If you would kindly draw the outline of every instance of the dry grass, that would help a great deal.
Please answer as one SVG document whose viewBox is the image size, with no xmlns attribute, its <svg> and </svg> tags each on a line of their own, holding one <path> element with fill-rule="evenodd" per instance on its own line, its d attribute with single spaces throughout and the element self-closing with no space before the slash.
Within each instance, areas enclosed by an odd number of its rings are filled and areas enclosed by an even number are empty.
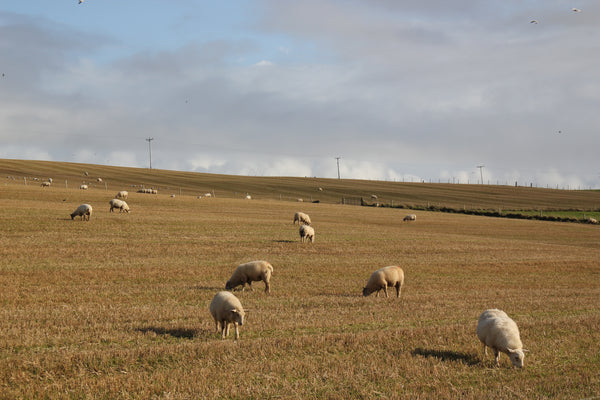
<svg viewBox="0 0 600 400">
<path fill-rule="evenodd" d="M 203 199 L 187 196 L 130 194 L 131 215 L 109 213 L 108 200 L 118 191 L 64 189 L 12 184 L 0 186 L 0 280 L 3 289 L 0 294 L 0 398 L 158 398 L 163 399 L 230 398 L 342 399 L 355 398 L 585 398 L 600 395 L 599 352 L 600 244 L 598 226 L 419 212 L 416 223 L 402 223 L 403 210 L 227 198 Z M 274 266 L 271 296 L 264 294 L 262 283 L 255 283 L 255 291 L 235 292 L 250 312 L 239 341 L 219 339 L 208 311 L 209 302 L 240 262 L 267 258 Z M 513 369 L 503 355 L 500 368 L 493 367 L 492 355 L 481 363 L 480 346 L 473 330 L 480 311 L 491 306 L 505 309 L 519 324 L 524 345 L 530 350 L 522 370 Z M 406 270 L 406 284 L 401 300 L 360 296 L 361 289 L 374 269 L 398 263 Z M 306 210 L 315 224 L 316 243 L 302 246 L 292 219 L 295 211 Z M 72 221 L 68 214 L 85 201 L 96 208 L 90 222 Z"/>
</svg>

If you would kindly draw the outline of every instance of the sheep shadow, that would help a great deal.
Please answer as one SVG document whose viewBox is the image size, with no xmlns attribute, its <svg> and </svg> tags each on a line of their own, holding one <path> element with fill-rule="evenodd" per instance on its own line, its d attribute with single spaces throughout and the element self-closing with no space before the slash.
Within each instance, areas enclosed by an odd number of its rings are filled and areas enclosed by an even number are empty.
<svg viewBox="0 0 600 400">
<path fill-rule="evenodd" d="M 436 350 L 417 348 L 410 353 L 414 356 L 433 357 L 445 362 L 452 361 L 460 361 L 467 365 L 472 366 L 480 363 L 479 359 L 476 355 L 460 352 L 451 351 L 443 350 Z"/>
<path fill-rule="evenodd" d="M 162 336 L 170 336 L 175 338 L 184 339 L 192 339 L 202 333 L 204 336 L 207 332 L 200 331 L 195 329 L 177 328 L 170 329 L 161 327 L 144 327 L 136 329 L 140 332 L 144 334 L 151 333 Z"/>
</svg>

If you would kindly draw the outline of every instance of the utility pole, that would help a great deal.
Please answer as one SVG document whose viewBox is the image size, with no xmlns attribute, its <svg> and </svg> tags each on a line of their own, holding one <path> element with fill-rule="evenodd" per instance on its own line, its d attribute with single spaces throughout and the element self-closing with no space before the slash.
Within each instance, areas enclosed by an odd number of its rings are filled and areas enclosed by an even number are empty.
<svg viewBox="0 0 600 400">
<path fill-rule="evenodd" d="M 151 137 L 144 140 L 148 141 L 149 147 L 149 168 L 152 169 L 152 160 L 151 145 L 151 141 L 155 139 Z"/>
<path fill-rule="evenodd" d="M 480 169 L 481 183 L 482 185 L 483 183 L 483 176 L 482 171 L 484 167 L 484 165 L 479 165 L 476 167 Z"/>
<path fill-rule="evenodd" d="M 339 157 L 335 157 L 335 158 L 337 162 L 337 167 L 338 179 L 340 179 L 339 161 L 341 157 L 337 156 Z"/>
</svg>

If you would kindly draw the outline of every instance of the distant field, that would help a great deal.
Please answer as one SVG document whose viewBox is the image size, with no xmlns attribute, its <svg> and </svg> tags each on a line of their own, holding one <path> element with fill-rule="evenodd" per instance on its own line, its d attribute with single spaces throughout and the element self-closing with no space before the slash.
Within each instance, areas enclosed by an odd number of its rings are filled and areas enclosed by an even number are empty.
<svg viewBox="0 0 600 400">
<path fill-rule="evenodd" d="M 29 163 L 0 160 L 2 174 L 55 179 L 51 188 L 10 179 L 0 186 L 0 303 L 0 398 L 190 399 L 194 398 L 377 399 L 381 398 L 474 399 L 582 399 L 600 396 L 600 352 L 596 351 L 600 336 L 600 226 L 484 217 L 416 210 L 417 222 L 402 222 L 406 209 L 336 205 L 336 197 L 371 193 L 408 203 L 403 193 L 420 190 L 441 203 L 461 203 L 471 190 L 473 196 L 491 204 L 500 194 L 485 195 L 486 186 L 436 185 L 282 178 L 224 177 L 220 187 L 217 176 L 79 165 L 37 164 L 24 171 L 17 168 Z M 274 266 L 271 296 L 263 293 L 263 283 L 254 283 L 254 291 L 234 292 L 250 311 L 239 341 L 218 338 L 207 306 L 239 263 L 257 259 L 268 259 Z M 500 368 L 494 367 L 492 355 L 481 361 L 481 348 L 474 331 L 478 314 L 490 306 L 504 309 L 519 325 L 524 346 L 529 350 L 523 370 L 513 369 L 503 354 Z M 407 282 L 401 298 L 361 297 L 361 290 L 372 271 L 394 263 L 404 267 Z M 510 188 L 520 204 L 540 204 L 555 194 L 554 205 L 591 210 L 598 193 Z M 159 195 L 130 192 L 131 214 L 108 213 L 108 202 L 118 190 L 156 179 Z M 311 215 L 316 231 L 315 244 L 301 244 L 292 214 L 301 210 Z M 69 215 L 82 202 L 92 204 L 95 210 L 90 222 L 72 221 Z M 88 170 L 88 179 L 102 176 L 108 187 L 96 184 L 88 191 L 75 189 L 84 179 L 82 170 Z M 308 197 L 312 192 L 322 203 L 296 203 L 296 196 Z M 196 195 L 214 189 L 218 197 L 198 199 Z M 242 200 L 248 191 L 254 200 Z"/>
<path fill-rule="evenodd" d="M 361 196 L 366 202 L 408 207 L 448 207 L 458 209 L 517 210 L 561 210 L 600 211 L 600 191 L 585 190 L 575 191 L 510 186 L 426 183 L 411 183 L 302 177 L 263 177 L 210 174 L 138 168 L 131 168 L 56 162 L 0 159 L 0 182 L 5 178 L 5 185 L 40 185 L 34 178 L 42 180 L 52 177 L 56 188 L 75 188 L 84 183 L 89 184 L 91 189 L 115 192 L 124 188 L 133 192 L 142 186 L 156 188 L 162 193 L 196 197 L 211 191 L 221 198 L 242 198 L 249 194 L 255 199 L 293 201 L 301 199 L 305 202 L 317 201 L 339 205 L 344 199 L 348 204 L 360 204 Z M 104 180 L 101 184 L 96 181 L 99 176 Z M 373 200 L 372 195 L 378 196 Z"/>
</svg>

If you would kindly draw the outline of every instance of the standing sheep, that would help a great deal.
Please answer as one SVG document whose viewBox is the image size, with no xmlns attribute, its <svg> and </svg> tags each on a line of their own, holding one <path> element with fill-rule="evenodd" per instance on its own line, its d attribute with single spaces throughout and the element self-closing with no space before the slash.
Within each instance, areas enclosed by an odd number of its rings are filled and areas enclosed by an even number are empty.
<svg viewBox="0 0 600 400">
<path fill-rule="evenodd" d="M 87 217 L 88 222 L 93 211 L 92 206 L 88 204 L 82 204 L 72 213 L 70 215 L 72 220 L 75 218 L 73 217 L 80 216 L 82 220 L 86 220 L 86 215 Z"/>
<path fill-rule="evenodd" d="M 387 287 L 396 287 L 397 297 L 398 299 L 400 296 L 402 287 L 404 283 L 404 271 L 398 266 L 388 266 L 373 272 L 363 290 L 363 296 L 368 296 L 374 292 L 376 292 L 376 297 L 379 297 L 379 292 L 383 289 L 386 297 L 390 297 L 388 295 Z"/>
<path fill-rule="evenodd" d="M 126 200 L 128 197 L 128 191 L 122 190 L 123 191 L 119 191 L 115 197 L 119 199 L 121 199 Z"/>
<path fill-rule="evenodd" d="M 311 221 L 310 217 L 306 214 L 302 212 L 296 212 L 294 216 L 293 224 L 295 224 L 297 220 L 299 225 L 302 223 L 307 225 L 311 225 Z"/>
<path fill-rule="evenodd" d="M 299 230 L 299 233 L 301 238 L 301 242 L 303 243 L 308 241 L 309 239 L 312 244 L 314 242 L 314 238 L 315 234 L 314 228 L 308 225 L 302 225 Z"/>
<path fill-rule="evenodd" d="M 487 309 L 479 316 L 476 332 L 479 339 L 483 345 L 483 356 L 486 356 L 486 346 L 492 348 L 494 352 L 496 366 L 499 366 L 499 353 L 503 352 L 509 357 L 513 365 L 519 368 L 523 368 L 524 358 L 524 351 L 520 338 L 518 326 L 505 312 L 498 309 Z"/>
<path fill-rule="evenodd" d="M 84 184 L 80 185 L 79 189 L 83 190 L 87 190 L 88 189 L 88 185 Z"/>
<path fill-rule="evenodd" d="M 235 340 L 239 339 L 239 331 L 238 326 L 244 325 L 243 324 L 245 313 L 241 303 L 237 297 L 230 292 L 226 291 L 221 291 L 216 294 L 210 304 L 209 309 L 211 314 L 215 321 L 216 330 L 217 332 L 221 331 L 221 338 L 224 339 L 229 333 L 229 324 L 233 322 L 235 329 Z"/>
<path fill-rule="evenodd" d="M 231 290 L 240 285 L 242 286 L 242 290 L 243 292 L 246 282 L 252 291 L 251 283 L 254 281 L 263 281 L 265 284 L 265 292 L 270 294 L 270 279 L 273 272 L 273 267 L 268 261 L 252 261 L 238 266 L 230 278 L 226 283 L 225 290 Z"/>
<path fill-rule="evenodd" d="M 116 208 L 120 210 L 119 212 L 124 212 L 129 213 L 130 211 L 128 204 L 124 201 L 119 199 L 111 199 L 109 202 L 110 206 L 110 210 L 108 211 L 112 212 Z"/>
<path fill-rule="evenodd" d="M 410 215 L 406 215 L 403 219 L 403 221 L 415 221 L 416 219 L 416 215 L 414 214 L 408 214 Z"/>
<path fill-rule="evenodd" d="M 51 186 L 51 182 L 47 181 L 49 182 L 43 182 L 41 183 L 41 187 L 49 187 Z"/>
</svg>

